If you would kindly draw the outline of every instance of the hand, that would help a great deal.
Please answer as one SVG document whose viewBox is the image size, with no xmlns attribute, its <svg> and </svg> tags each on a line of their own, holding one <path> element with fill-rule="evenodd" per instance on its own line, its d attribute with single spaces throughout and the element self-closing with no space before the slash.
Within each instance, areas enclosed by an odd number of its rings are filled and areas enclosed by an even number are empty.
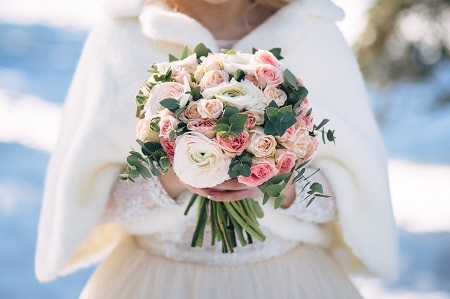
<svg viewBox="0 0 450 299">
<path fill-rule="evenodd" d="M 261 191 L 256 187 L 251 187 L 244 185 L 246 184 L 239 183 L 237 179 L 230 179 L 214 187 L 210 188 L 195 188 L 186 184 L 186 188 L 193 192 L 210 199 L 218 202 L 237 201 L 246 198 L 254 198 L 262 195 Z"/>
</svg>

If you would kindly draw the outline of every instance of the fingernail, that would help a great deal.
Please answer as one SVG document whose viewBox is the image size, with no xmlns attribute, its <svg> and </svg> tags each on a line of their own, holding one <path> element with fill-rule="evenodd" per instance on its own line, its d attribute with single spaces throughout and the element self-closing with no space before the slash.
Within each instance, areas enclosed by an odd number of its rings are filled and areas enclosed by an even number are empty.
<svg viewBox="0 0 450 299">
<path fill-rule="evenodd" d="M 211 200 L 215 199 L 214 198 L 214 196 L 210 195 L 208 195 L 207 198 Z"/>
</svg>

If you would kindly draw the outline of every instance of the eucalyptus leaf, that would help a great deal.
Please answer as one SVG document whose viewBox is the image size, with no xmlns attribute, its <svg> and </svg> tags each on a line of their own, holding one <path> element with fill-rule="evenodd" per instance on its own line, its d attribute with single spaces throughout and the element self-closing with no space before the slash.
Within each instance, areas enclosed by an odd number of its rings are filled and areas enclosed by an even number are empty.
<svg viewBox="0 0 450 299">
<path fill-rule="evenodd" d="M 314 127 L 316 128 L 314 129 L 319 130 L 329 122 L 329 120 L 327 119 L 323 119 L 319 125 Z"/>
<path fill-rule="evenodd" d="M 274 202 L 274 208 L 277 209 L 282 205 L 286 197 L 285 195 L 279 195 L 281 196 L 277 196 Z"/>
<path fill-rule="evenodd" d="M 265 188 L 265 192 L 271 196 L 271 197 L 275 197 L 279 196 L 279 195 L 283 188 L 279 185 L 269 185 Z"/>
<path fill-rule="evenodd" d="M 291 87 L 296 88 L 298 85 L 297 79 L 294 74 L 287 69 L 285 69 L 284 74 L 284 81 L 288 83 Z"/>
<path fill-rule="evenodd" d="M 180 58 L 180 60 L 182 60 L 188 57 L 189 53 L 188 55 L 188 48 L 187 45 L 184 49 Z"/>
<path fill-rule="evenodd" d="M 204 56 L 204 57 L 208 56 L 209 53 L 211 53 L 211 50 L 206 47 L 203 43 L 199 43 L 194 49 L 194 53 L 196 53 L 198 59 L 200 59 L 200 57 Z"/>
<path fill-rule="evenodd" d="M 172 62 L 180 60 L 179 59 L 173 55 L 171 54 L 169 54 L 169 62 Z"/>
<path fill-rule="evenodd" d="M 279 60 L 281 60 L 285 58 L 281 56 L 281 48 L 273 48 L 268 51 L 270 52 Z"/>
<path fill-rule="evenodd" d="M 161 105 L 166 108 L 170 110 L 170 111 L 174 110 L 175 112 L 179 107 L 179 103 L 176 99 L 172 98 L 167 98 L 160 101 L 160 105 Z"/>
<path fill-rule="evenodd" d="M 321 184 L 316 182 L 314 183 L 312 183 L 310 187 L 310 191 L 315 192 L 313 193 L 318 193 L 323 194 L 323 188 Z"/>
</svg>

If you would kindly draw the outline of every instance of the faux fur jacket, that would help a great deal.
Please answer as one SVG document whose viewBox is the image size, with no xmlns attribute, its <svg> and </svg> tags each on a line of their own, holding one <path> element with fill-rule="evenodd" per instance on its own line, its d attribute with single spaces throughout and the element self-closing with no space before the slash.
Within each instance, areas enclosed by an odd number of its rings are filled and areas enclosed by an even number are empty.
<svg viewBox="0 0 450 299">
<path fill-rule="evenodd" d="M 36 272 L 39 280 L 46 281 L 97 261 L 116 245 L 126 232 L 117 224 L 98 225 L 99 218 L 106 204 L 111 187 L 122 169 L 130 147 L 134 146 L 136 120 L 134 99 L 136 92 L 148 76 L 147 70 L 153 62 L 166 61 L 169 53 L 180 54 L 186 45 L 192 50 L 201 41 L 214 52 L 220 51 L 213 36 L 201 25 L 187 16 L 170 11 L 159 0 L 147 1 L 146 5 L 140 0 L 110 0 L 106 7 L 107 16 L 94 27 L 87 40 L 65 104 L 65 112 L 57 147 L 52 155 L 47 174 L 39 228 L 36 258 Z M 353 269 L 364 269 L 379 275 L 393 278 L 396 274 L 397 256 L 396 230 L 391 208 L 387 176 L 386 153 L 369 105 L 364 83 L 352 52 L 334 23 L 343 17 L 343 12 L 328 0 L 295 0 L 283 8 L 235 45 L 234 49 L 249 52 L 254 48 L 269 49 L 280 46 L 285 59 L 281 62 L 294 73 L 302 75 L 310 93 L 309 99 L 317 119 L 327 118 L 331 120 L 329 126 L 336 130 L 336 145 L 328 144 L 320 148 L 311 166 L 320 168 L 330 183 L 337 201 L 339 220 L 330 225 L 334 236 L 329 248 L 339 262 Z M 279 233 L 287 238 L 302 240 L 302 234 L 315 234 L 305 223 L 274 212 L 266 218 Z M 154 221 L 153 230 L 164 230 L 167 221 Z M 181 210 L 167 211 L 166 218 L 182 217 Z"/>
</svg>

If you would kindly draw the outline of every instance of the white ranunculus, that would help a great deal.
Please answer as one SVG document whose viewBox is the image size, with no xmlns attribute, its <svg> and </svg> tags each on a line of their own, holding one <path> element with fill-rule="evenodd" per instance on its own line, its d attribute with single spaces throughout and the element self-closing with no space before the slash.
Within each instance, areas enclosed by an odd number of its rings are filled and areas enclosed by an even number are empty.
<svg viewBox="0 0 450 299">
<path fill-rule="evenodd" d="M 185 95 L 185 85 L 179 83 L 173 82 L 164 82 L 153 87 L 150 92 L 150 96 L 145 104 L 144 109 L 146 113 L 147 118 L 151 117 L 161 111 L 164 107 L 160 105 L 161 101 L 168 98 L 173 98 L 178 100 Z"/>
<path fill-rule="evenodd" d="M 228 172 L 231 158 L 226 156 L 215 141 L 199 133 L 194 132 L 190 132 L 176 138 L 176 142 L 173 167 L 175 172 L 179 179 L 185 183 L 197 188 L 208 188 L 213 187 L 229 179 Z"/>
<path fill-rule="evenodd" d="M 220 57 L 221 63 L 223 66 L 223 68 L 227 73 L 232 74 L 237 70 L 240 69 L 246 73 L 250 72 L 254 69 L 251 63 L 253 55 L 252 54 L 244 53 L 237 53 L 235 54 L 222 54 Z"/>
<path fill-rule="evenodd" d="M 211 99 L 216 98 L 223 102 L 232 106 L 240 110 L 249 110 L 261 112 L 263 113 L 268 104 L 266 100 L 262 91 L 257 87 L 250 82 L 246 81 L 237 82 L 236 80 L 232 79 L 229 83 L 225 83 L 220 85 L 216 87 L 205 89 L 202 94 L 205 99 Z"/>
</svg>

